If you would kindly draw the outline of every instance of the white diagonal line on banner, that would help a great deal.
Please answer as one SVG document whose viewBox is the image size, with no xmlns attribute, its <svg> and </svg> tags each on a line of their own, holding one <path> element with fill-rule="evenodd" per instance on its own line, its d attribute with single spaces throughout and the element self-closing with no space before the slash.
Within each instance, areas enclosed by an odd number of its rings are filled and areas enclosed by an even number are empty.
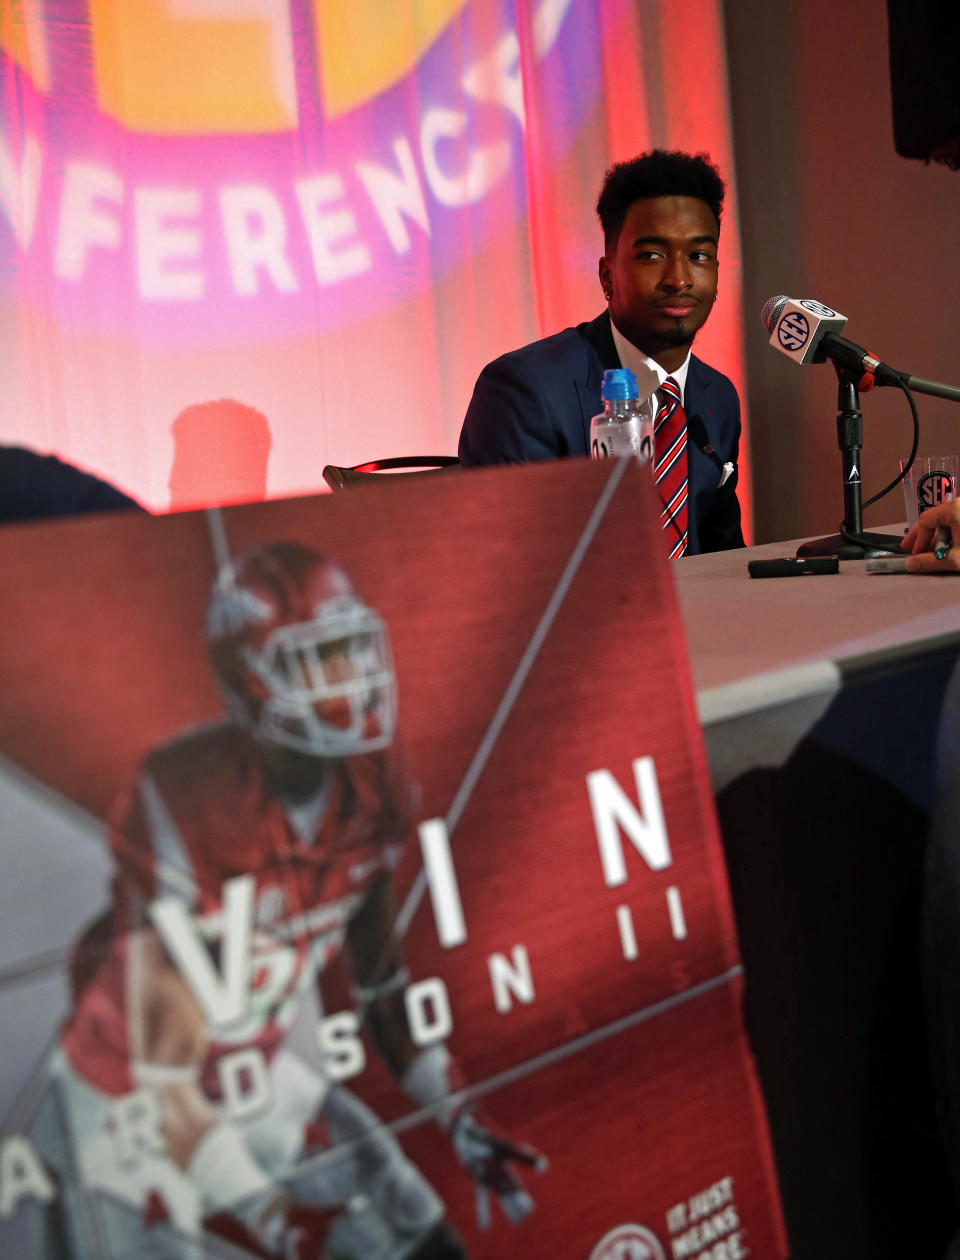
<svg viewBox="0 0 960 1260">
<path fill-rule="evenodd" d="M 27 845 L 39 835 L 55 829 L 65 839 L 89 847 L 102 856 L 107 823 L 0 753 L 0 831 L 3 843 Z M 0 958 L 0 986 L 62 966 L 69 955 L 71 946 L 58 946 L 18 958 L 14 961 Z M 10 891 L 11 876 L 10 863 L 5 863 L 5 887 Z"/>
<path fill-rule="evenodd" d="M 53 813 L 61 820 L 63 825 L 75 828 L 77 837 L 95 843 L 98 847 L 102 846 L 103 835 L 107 824 L 100 818 L 28 771 L 0 752 L 0 781 L 6 780 L 13 794 L 33 802 L 38 810 Z"/>
<path fill-rule="evenodd" d="M 410 1113 L 393 1122 L 390 1127 L 396 1132 L 411 1128 L 427 1119 L 434 1119 L 441 1108 L 457 1107 L 474 1098 L 486 1095 L 551 1066 L 606 1040 L 699 998 L 732 982 L 743 974 L 743 965 L 738 963 L 721 973 L 687 989 L 600 1026 L 531 1058 L 517 1063 L 460 1091 L 446 1095 L 439 1102 Z"/>
<path fill-rule="evenodd" d="M 73 828 L 78 839 L 91 843 L 102 853 L 108 824 L 47 783 L 39 779 L 0 753 L 0 824 L 5 822 L 5 800 L 12 799 L 31 807 L 38 817 L 57 817 L 62 827 Z M 15 963 L 0 962 L 0 986 L 31 979 L 65 965 L 73 947 L 72 943 L 18 959 Z M 232 562 L 223 514 L 221 508 L 212 508 L 205 511 L 217 575 L 222 580 L 232 580 Z M 160 856 L 157 862 L 158 877 L 173 883 L 183 882 L 183 871 Z"/>
<path fill-rule="evenodd" d="M 445 820 L 448 836 L 452 836 L 480 776 L 491 754 L 564 599 L 628 464 L 633 456 L 624 456 L 618 460 L 609 477 L 577 542 L 527 646 L 447 812 Z M 396 918 L 396 938 L 402 938 L 419 906 L 427 887 L 426 872 L 421 868 Z"/>
<path fill-rule="evenodd" d="M 25 815 L 30 814 L 35 827 L 48 829 L 54 825 L 74 840 L 95 850 L 99 858 L 105 861 L 110 857 L 107 842 L 108 823 L 51 786 L 0 754 L 0 829 L 4 841 L 9 842 L 15 837 L 9 819 L 10 811 L 15 808 Z M 55 946 L 22 956 L 13 961 L 0 958 L 0 986 L 30 981 L 65 967 L 75 944 L 72 939 L 68 944 Z M 158 878 L 172 883 L 183 880 L 183 873 L 161 858 L 155 863 Z M 16 838 L 26 841 L 31 838 L 21 822 L 16 832 Z M 90 902 L 89 914 L 105 908 L 105 903 Z"/>
<path fill-rule="evenodd" d="M 445 1095 L 442 1100 L 409 1112 L 395 1120 L 372 1126 L 357 1142 L 366 1140 L 373 1128 L 382 1128 L 398 1135 L 428 1122 L 435 1123 L 441 1108 L 458 1107 L 475 1099 L 491 1094 L 593 1047 L 607 1040 L 720 989 L 742 976 L 743 964 L 736 964 L 725 971 L 690 988 L 623 1016 L 530 1058 L 514 1064 L 462 1090 Z M 299 1165 L 297 1174 L 318 1172 L 325 1164 L 340 1158 L 351 1145 L 349 1141 L 326 1150 Z"/>
<path fill-rule="evenodd" d="M 217 573 L 226 570 L 232 571 L 232 559 L 222 509 L 218 507 L 206 509 L 205 515 Z"/>
</svg>

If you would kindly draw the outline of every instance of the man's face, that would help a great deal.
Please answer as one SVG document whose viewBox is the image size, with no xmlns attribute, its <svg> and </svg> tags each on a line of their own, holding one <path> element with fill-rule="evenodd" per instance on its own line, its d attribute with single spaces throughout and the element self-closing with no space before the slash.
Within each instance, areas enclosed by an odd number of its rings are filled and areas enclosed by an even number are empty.
<svg viewBox="0 0 960 1260">
<path fill-rule="evenodd" d="M 308 705 L 318 719 L 330 727 L 348 730 L 354 724 L 356 707 L 364 698 L 359 684 L 354 695 L 349 686 L 360 677 L 360 653 L 365 650 L 364 645 L 350 637 L 341 639 L 324 639 L 305 655 L 289 652 L 284 659 L 289 683 L 304 695 L 303 704 Z"/>
<path fill-rule="evenodd" d="M 316 649 L 315 660 L 309 660 L 292 651 L 284 655 L 285 678 L 293 688 L 308 694 L 317 688 L 319 670 L 326 685 L 332 688 L 353 682 L 359 676 L 350 639 L 324 640 Z M 331 758 L 321 754 L 289 747 L 267 740 L 263 745 L 263 756 L 271 775 L 282 794 L 293 800 L 307 798 L 314 794 L 327 773 L 326 766 Z M 345 694 L 303 700 L 317 719 L 328 727 L 348 731 L 353 727 L 355 718 L 354 702 Z"/>
<path fill-rule="evenodd" d="M 717 295 L 717 224 L 708 205 L 696 197 L 667 196 L 637 200 L 628 210 L 614 251 L 600 258 L 599 276 L 613 322 L 624 337 L 671 372 L 681 365 L 694 336 L 707 319 Z"/>
</svg>

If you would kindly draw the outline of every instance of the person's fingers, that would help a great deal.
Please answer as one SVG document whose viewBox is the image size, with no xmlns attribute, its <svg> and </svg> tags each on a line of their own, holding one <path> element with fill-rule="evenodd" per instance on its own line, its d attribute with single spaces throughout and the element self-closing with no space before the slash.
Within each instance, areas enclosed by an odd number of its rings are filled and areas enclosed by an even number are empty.
<svg viewBox="0 0 960 1260">
<path fill-rule="evenodd" d="M 947 500 L 922 511 L 919 516 L 917 525 L 935 529 L 939 525 L 947 525 L 951 527 L 960 522 L 960 500 Z"/>
<path fill-rule="evenodd" d="M 960 548 L 953 546 L 942 560 L 938 560 L 932 551 L 926 551 L 916 552 L 907 559 L 907 569 L 908 573 L 927 574 L 943 574 L 960 572 Z"/>
<path fill-rule="evenodd" d="M 901 542 L 901 549 L 911 551 L 916 556 L 933 551 L 938 542 L 937 535 L 938 531 L 949 530 L 952 549 L 960 546 L 960 501 L 950 500 L 924 510 Z M 945 571 L 941 568 L 911 567 L 910 572 L 932 572 Z M 954 567 L 951 562 L 950 569 Z"/>
<path fill-rule="evenodd" d="M 914 533 L 912 548 L 914 554 L 922 553 L 930 551 L 932 540 L 935 534 L 936 526 L 928 526 L 918 522 Z"/>
</svg>

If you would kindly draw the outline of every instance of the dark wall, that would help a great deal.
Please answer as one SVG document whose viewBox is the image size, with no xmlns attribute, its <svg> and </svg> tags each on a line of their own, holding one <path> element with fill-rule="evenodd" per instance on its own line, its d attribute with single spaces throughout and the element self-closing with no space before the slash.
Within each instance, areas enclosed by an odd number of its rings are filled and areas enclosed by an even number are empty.
<svg viewBox="0 0 960 1260">
<path fill-rule="evenodd" d="M 765 299 L 777 293 L 819 298 L 849 316 L 848 334 L 887 362 L 915 374 L 960 384 L 957 305 L 960 300 L 960 172 L 899 157 L 894 150 L 886 9 L 881 0 L 809 0 L 803 5 L 770 4 L 768 0 L 725 0 L 731 97 L 741 224 L 756 542 L 833 532 L 842 512 L 842 483 L 836 437 L 836 380 L 829 365 L 797 367 L 770 348 L 758 316 Z M 893 476 L 911 441 L 909 410 L 900 391 L 885 390 L 863 395 L 864 430 L 863 471 L 865 499 Z M 960 405 L 919 397 L 922 454 L 960 453 Z M 866 513 L 867 524 L 892 523 L 905 517 L 900 488 Z"/>
</svg>

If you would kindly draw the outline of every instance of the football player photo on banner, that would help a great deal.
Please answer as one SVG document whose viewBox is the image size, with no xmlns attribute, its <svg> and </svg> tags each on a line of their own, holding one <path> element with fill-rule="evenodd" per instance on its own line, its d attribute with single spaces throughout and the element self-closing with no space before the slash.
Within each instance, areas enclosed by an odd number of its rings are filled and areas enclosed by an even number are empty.
<svg viewBox="0 0 960 1260">
<path fill-rule="evenodd" d="M 741 1021 L 742 972 L 681 624 L 648 474 L 630 462 L 569 462 L 377 483 L 343 493 L 156 518 L 114 515 L 0 531 L 0 558 L 9 588 L 0 633 L 0 847 L 0 1014 L 5 1050 L 0 1096 L 0 1255 L 53 1260 L 118 1260 L 137 1257 L 294 1257 L 298 1260 L 432 1260 L 579 1257 L 583 1260 L 780 1260 L 787 1252 L 763 1107 Z"/>
</svg>

